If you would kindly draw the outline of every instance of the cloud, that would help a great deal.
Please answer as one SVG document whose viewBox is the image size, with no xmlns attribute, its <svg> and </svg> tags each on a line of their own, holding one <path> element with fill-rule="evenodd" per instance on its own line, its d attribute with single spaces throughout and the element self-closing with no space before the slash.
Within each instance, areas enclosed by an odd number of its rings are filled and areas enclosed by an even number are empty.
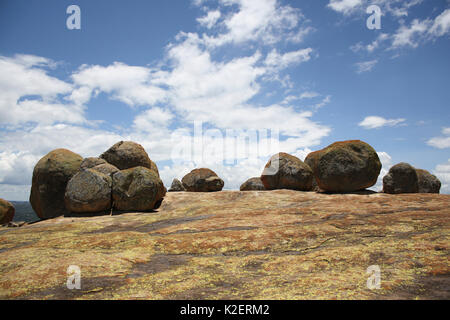
<svg viewBox="0 0 450 320">
<path fill-rule="evenodd" d="M 371 60 L 369 61 L 359 62 L 355 64 L 356 68 L 356 73 L 360 74 L 362 73 L 371 71 L 378 62 L 378 60 Z"/>
<path fill-rule="evenodd" d="M 297 43 L 303 40 L 304 36 L 313 30 L 311 27 L 301 25 L 303 17 L 299 9 L 295 9 L 288 5 L 281 5 L 278 0 L 220 0 L 219 2 L 223 8 L 228 9 L 237 7 L 238 10 L 232 10 L 232 13 L 228 14 L 221 23 L 214 25 L 220 28 L 225 28 L 226 32 L 220 34 L 216 36 L 203 35 L 202 42 L 208 46 L 216 47 L 231 43 L 238 44 L 242 44 L 249 41 L 261 41 L 266 44 L 273 44 L 282 41 L 287 41 Z M 210 21 L 206 17 L 205 21 Z"/>
<path fill-rule="evenodd" d="M 197 20 L 200 24 L 201 25 L 209 29 L 211 29 L 217 22 L 220 18 L 221 16 L 221 12 L 218 10 L 214 10 L 216 11 L 209 11 L 206 16 L 197 19 Z"/>
<path fill-rule="evenodd" d="M 73 81 L 80 88 L 71 95 L 71 99 L 75 101 L 81 97 L 81 102 L 88 102 L 89 94 L 96 90 L 108 93 L 112 99 L 118 100 L 132 106 L 152 105 L 159 102 L 163 102 L 167 99 L 165 91 L 151 82 L 160 74 L 153 74 L 151 69 L 145 67 L 135 66 L 131 66 L 118 62 L 116 62 L 111 65 L 105 67 L 97 65 L 92 66 L 84 65 L 75 73 L 72 76 Z"/>
<path fill-rule="evenodd" d="M 440 180 L 442 185 L 441 186 L 441 193 L 446 194 L 450 194 L 450 159 L 445 163 L 437 165 L 434 171 L 433 172 Z"/>
<path fill-rule="evenodd" d="M 365 129 L 375 129 L 380 128 L 386 126 L 393 127 L 403 123 L 407 120 L 402 118 L 398 119 L 387 119 L 377 116 L 367 116 L 363 121 L 358 124 L 359 126 L 364 128 Z"/>
<path fill-rule="evenodd" d="M 271 70 L 275 71 L 279 71 L 284 69 L 292 65 L 298 64 L 309 61 L 311 58 L 311 54 L 314 50 L 311 48 L 307 48 L 305 49 L 301 49 L 297 51 L 288 52 L 283 54 L 281 54 L 274 48 L 267 56 L 264 63 Z"/>
<path fill-rule="evenodd" d="M 439 37 L 444 35 L 450 32 L 450 9 L 447 9 L 443 12 L 435 19 L 433 24 L 429 30 L 428 29 L 429 34 L 433 35 L 435 37 Z"/>
<path fill-rule="evenodd" d="M 65 105 L 59 101 L 58 97 L 70 93 L 72 89 L 72 85 L 49 75 L 49 69 L 55 67 L 55 63 L 48 59 L 31 55 L 16 55 L 13 57 L 4 57 L 0 56 L 0 126 L 7 126 L 11 127 L 25 124 L 31 122 L 36 122 L 49 124 L 58 122 L 75 123 L 80 123 L 84 122 L 84 110 L 82 106 L 74 104 Z"/>
<path fill-rule="evenodd" d="M 351 13 L 358 7 L 362 5 L 362 0 L 330 0 L 329 4 L 326 6 L 337 12 L 347 15 Z"/>
<path fill-rule="evenodd" d="M 438 137 L 434 137 L 428 140 L 427 143 L 427 144 L 431 146 L 439 149 L 443 149 L 450 148 L 450 128 L 447 127 L 442 129 L 442 134 L 445 136 Z"/>
<path fill-rule="evenodd" d="M 421 21 L 415 18 L 412 22 L 410 26 L 402 25 L 393 36 L 393 39 L 391 48 L 397 48 L 405 46 L 409 46 L 415 48 L 418 46 L 418 39 L 422 35 L 426 33 L 430 26 L 431 22 L 429 19 Z"/>
<path fill-rule="evenodd" d="M 360 0 L 330 0 L 327 7 L 339 13 L 346 15 L 346 16 L 354 14 L 365 14 L 365 9 L 371 5 L 376 5 L 380 7 L 383 13 L 388 13 L 393 16 L 398 18 L 399 17 L 408 16 L 409 9 L 417 5 L 421 4 L 423 0 Z"/>
<path fill-rule="evenodd" d="M 429 18 L 425 19 L 413 19 L 410 23 L 406 23 L 404 19 L 400 19 L 400 25 L 396 31 L 392 34 L 382 33 L 373 41 L 366 45 L 361 42 L 354 44 L 349 48 L 354 52 L 366 51 L 372 53 L 384 45 L 387 50 L 396 50 L 404 48 L 416 48 L 421 44 L 431 41 L 450 33 L 450 9 L 446 9 L 433 19 Z M 382 12 L 387 12 L 391 14 L 395 17 L 404 17 L 408 16 L 408 10 L 412 7 L 422 3 L 422 0 L 415 0 L 403 2 L 397 0 L 389 2 L 388 0 L 380 0 L 369 3 L 378 5 L 382 7 Z M 360 9 L 365 8 L 370 4 L 365 0 L 363 5 L 357 7 Z M 360 12 L 360 10 L 351 10 L 346 13 Z M 396 7 L 395 4 L 401 4 L 401 7 Z"/>
</svg>

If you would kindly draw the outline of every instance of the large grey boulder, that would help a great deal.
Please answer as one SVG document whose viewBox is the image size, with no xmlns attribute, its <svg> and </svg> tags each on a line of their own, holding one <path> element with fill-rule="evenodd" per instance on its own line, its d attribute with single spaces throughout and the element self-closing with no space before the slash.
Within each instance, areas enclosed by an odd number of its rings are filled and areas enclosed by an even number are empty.
<svg viewBox="0 0 450 320">
<path fill-rule="evenodd" d="M 128 141 L 121 141 L 114 145 L 99 157 L 121 170 L 127 169 L 140 166 L 153 170 L 159 176 L 158 169 L 156 165 L 149 157 L 146 151 L 141 145 L 134 142 Z"/>
<path fill-rule="evenodd" d="M 108 211 L 111 207 L 112 177 L 99 172 L 92 169 L 85 169 L 74 175 L 68 183 L 65 195 L 65 203 L 67 210 L 73 213 L 93 213 Z"/>
<path fill-rule="evenodd" d="M 418 193 L 419 191 L 418 176 L 414 167 L 407 163 L 400 163 L 390 168 L 388 173 L 383 179 L 383 192 L 390 194 L 413 193 Z"/>
<path fill-rule="evenodd" d="M 41 159 L 36 165 L 33 172 L 32 184 L 30 198 L 30 204 L 40 219 L 48 219 L 60 216 L 69 212 L 66 210 L 64 200 L 66 187 L 68 182 L 79 170 L 83 158 L 79 155 L 65 149 L 58 149 L 49 153 Z"/>
<path fill-rule="evenodd" d="M 418 178 L 419 193 L 435 193 L 439 194 L 440 192 L 441 185 L 441 181 L 434 175 L 427 171 L 422 169 L 416 169 L 416 171 Z"/>
<path fill-rule="evenodd" d="M 117 210 L 126 211 L 150 211 L 159 208 L 167 191 L 163 183 L 155 171 L 141 166 L 119 171 L 113 175 L 113 192 L 112 190 L 113 205 Z"/>
<path fill-rule="evenodd" d="M 221 191 L 224 186 L 224 181 L 220 178 L 219 178 L 215 172 L 209 169 L 205 168 L 201 168 L 199 169 L 195 169 L 183 177 L 182 182 L 183 186 L 187 192 L 214 192 Z"/>
<path fill-rule="evenodd" d="M 309 154 L 305 160 L 311 168 L 314 174 L 318 188 L 324 191 L 331 192 L 353 192 L 363 190 L 376 184 L 382 166 L 379 158 L 375 150 L 368 144 L 362 141 L 356 140 L 337 142 L 321 150 Z"/>
<path fill-rule="evenodd" d="M 253 177 L 255 178 L 251 178 L 244 182 L 240 187 L 240 191 L 261 191 L 266 190 L 263 183 L 262 182 L 260 177 Z"/>
<path fill-rule="evenodd" d="M 311 191 L 312 189 L 313 173 L 310 167 L 302 161 L 296 157 L 285 153 L 280 153 L 271 157 L 268 163 L 267 163 L 261 176 L 261 180 L 266 190 L 287 189 L 302 191 Z"/>
</svg>

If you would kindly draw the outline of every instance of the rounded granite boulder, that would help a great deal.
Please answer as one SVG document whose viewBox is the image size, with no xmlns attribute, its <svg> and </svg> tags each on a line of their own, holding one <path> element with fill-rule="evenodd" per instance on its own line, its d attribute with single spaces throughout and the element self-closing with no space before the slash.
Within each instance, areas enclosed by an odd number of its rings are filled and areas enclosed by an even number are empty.
<svg viewBox="0 0 450 320">
<path fill-rule="evenodd" d="M 12 203 L 3 199 L 0 199 L 0 225 L 9 223 L 13 220 L 15 213 L 15 209 Z"/>
<path fill-rule="evenodd" d="M 261 191 L 266 190 L 263 183 L 262 182 L 260 177 L 253 177 L 255 178 L 251 178 L 244 182 L 240 187 L 240 191 Z"/>
<path fill-rule="evenodd" d="M 362 141 L 356 140 L 337 142 L 321 150 L 309 154 L 305 160 L 310 166 L 313 171 L 318 187 L 322 190 L 328 192 L 335 192 L 339 193 L 352 192 L 363 190 L 376 184 L 382 165 L 377 153 L 370 145 Z"/>
<path fill-rule="evenodd" d="M 177 179 L 174 179 L 168 192 L 181 192 L 186 191 L 181 181 Z"/>
<path fill-rule="evenodd" d="M 36 165 L 33 172 L 32 183 L 30 198 L 30 202 L 33 209 L 40 219 L 48 219 L 60 216 L 67 213 L 64 200 L 66 187 L 69 181 L 79 170 L 83 158 L 77 154 L 65 149 L 57 149 L 49 153 L 41 159 Z"/>
<path fill-rule="evenodd" d="M 159 208 L 167 191 L 162 181 L 154 170 L 144 167 L 140 166 L 120 171 L 113 175 L 113 186 L 112 190 L 113 206 L 115 209 L 123 211 L 150 211 Z"/>
<path fill-rule="evenodd" d="M 415 168 L 407 163 L 400 163 L 390 168 L 388 173 L 383 179 L 383 192 L 390 194 L 413 193 L 418 193 L 419 191 L 418 176 Z"/>
<path fill-rule="evenodd" d="M 416 169 L 416 171 L 418 178 L 419 193 L 434 193 L 439 194 L 440 192 L 441 186 L 441 182 L 436 176 L 425 170 L 421 169 Z"/>
<path fill-rule="evenodd" d="M 120 170 L 124 170 L 140 166 L 153 170 L 159 176 L 158 169 L 156 165 L 149 157 L 146 151 L 141 145 L 134 142 L 128 141 L 121 141 L 114 145 L 100 156 L 100 158 L 106 160 L 110 164 L 116 167 Z"/>
<path fill-rule="evenodd" d="M 81 171 L 74 175 L 68 183 L 65 194 L 65 205 L 68 211 L 74 213 L 94 213 L 106 211 L 111 208 L 112 178 L 108 175 L 99 172 L 92 169 L 81 170 Z"/>
<path fill-rule="evenodd" d="M 286 189 L 302 191 L 311 191 L 312 189 L 313 173 L 310 167 L 302 161 L 296 157 L 285 153 L 280 153 L 271 157 L 264 170 L 261 176 L 261 180 L 266 190 Z"/>
<path fill-rule="evenodd" d="M 187 192 L 214 192 L 221 191 L 224 186 L 224 181 L 220 178 L 219 178 L 215 172 L 209 169 L 205 168 L 201 168 L 199 169 L 195 169 L 183 177 L 182 182 L 183 186 Z"/>
</svg>

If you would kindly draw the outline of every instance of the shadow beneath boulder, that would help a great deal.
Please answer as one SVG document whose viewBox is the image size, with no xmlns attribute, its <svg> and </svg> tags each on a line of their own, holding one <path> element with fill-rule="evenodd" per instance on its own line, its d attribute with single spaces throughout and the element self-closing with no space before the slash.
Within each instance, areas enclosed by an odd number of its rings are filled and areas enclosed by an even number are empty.
<svg viewBox="0 0 450 320">
<path fill-rule="evenodd" d="M 153 210 L 147 211 L 132 210 L 126 211 L 117 211 L 115 210 L 106 212 L 88 213 L 68 213 L 64 215 L 64 217 L 69 218 L 89 218 L 93 217 L 110 216 L 118 216 L 129 213 L 157 213 L 158 211 L 154 209 Z"/>
<path fill-rule="evenodd" d="M 360 195 L 369 195 L 376 194 L 380 193 L 375 191 L 369 190 L 359 190 L 361 191 L 347 192 L 335 192 L 321 191 L 317 191 L 317 193 L 323 194 L 327 194 L 331 195 L 335 194 L 339 194 Z"/>
</svg>

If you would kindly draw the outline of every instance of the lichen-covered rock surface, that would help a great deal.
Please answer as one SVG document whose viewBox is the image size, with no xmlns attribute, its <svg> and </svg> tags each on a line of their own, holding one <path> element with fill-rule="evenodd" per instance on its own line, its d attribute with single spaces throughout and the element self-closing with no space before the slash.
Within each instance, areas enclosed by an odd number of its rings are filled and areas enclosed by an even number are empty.
<svg viewBox="0 0 450 320">
<path fill-rule="evenodd" d="M 62 217 L 17 228 L 0 228 L 0 299 L 450 299 L 449 233 L 450 229 L 450 196 L 433 194 L 403 194 L 399 195 L 379 194 L 323 194 L 285 190 L 266 191 L 202 193 L 169 193 L 157 212 L 143 213 L 129 213 L 111 216 L 74 218 Z M 71 264 L 81 267 L 81 290 L 67 290 L 67 269 Z M 367 289 L 367 267 L 377 264 L 381 270 L 381 290 Z"/>
</svg>

